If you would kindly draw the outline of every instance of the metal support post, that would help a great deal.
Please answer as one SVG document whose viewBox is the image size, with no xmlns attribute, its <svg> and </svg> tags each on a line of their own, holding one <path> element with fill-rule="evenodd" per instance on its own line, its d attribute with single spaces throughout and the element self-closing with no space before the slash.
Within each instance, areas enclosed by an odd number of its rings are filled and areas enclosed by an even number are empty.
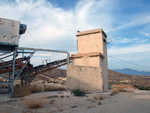
<svg viewBox="0 0 150 113">
<path fill-rule="evenodd" d="M 15 59 L 16 55 L 16 51 L 15 49 L 13 56 L 13 64 L 12 77 L 12 91 L 11 95 L 14 95 L 14 82 L 15 70 Z"/>
<path fill-rule="evenodd" d="M 71 63 L 70 62 L 70 53 L 68 51 L 67 56 L 67 64 Z"/>
</svg>

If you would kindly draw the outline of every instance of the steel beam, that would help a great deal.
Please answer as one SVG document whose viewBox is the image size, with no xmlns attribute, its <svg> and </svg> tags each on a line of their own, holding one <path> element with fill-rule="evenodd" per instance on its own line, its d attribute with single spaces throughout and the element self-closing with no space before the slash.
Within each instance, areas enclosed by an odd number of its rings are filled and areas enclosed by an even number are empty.
<svg viewBox="0 0 150 113">
<path fill-rule="evenodd" d="M 16 47 L 17 50 L 31 50 L 42 51 L 53 52 L 62 53 L 66 53 L 67 55 L 67 64 L 69 64 L 70 53 L 66 51 L 62 51 L 54 50 L 46 49 L 34 48 L 30 48 L 20 47 Z"/>
<path fill-rule="evenodd" d="M 2 78 L 10 81 L 10 79 L 1 75 L 0 74 L 0 78 L 1 76 Z"/>
</svg>

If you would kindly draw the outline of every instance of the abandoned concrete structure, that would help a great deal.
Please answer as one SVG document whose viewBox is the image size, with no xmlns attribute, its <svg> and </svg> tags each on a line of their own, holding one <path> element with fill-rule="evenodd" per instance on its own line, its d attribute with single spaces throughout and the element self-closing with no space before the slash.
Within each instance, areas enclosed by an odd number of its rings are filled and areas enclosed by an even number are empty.
<svg viewBox="0 0 150 113">
<path fill-rule="evenodd" d="M 108 88 L 108 78 L 107 55 L 107 45 L 106 40 L 107 36 L 103 30 L 104 29 L 95 29 L 97 30 L 92 30 L 80 32 L 76 35 L 78 38 L 77 40 L 78 54 L 73 54 L 72 57 L 72 61 L 71 65 L 67 65 L 67 87 L 70 89 L 75 89 L 79 88 L 83 90 L 94 91 L 106 91 Z"/>
</svg>

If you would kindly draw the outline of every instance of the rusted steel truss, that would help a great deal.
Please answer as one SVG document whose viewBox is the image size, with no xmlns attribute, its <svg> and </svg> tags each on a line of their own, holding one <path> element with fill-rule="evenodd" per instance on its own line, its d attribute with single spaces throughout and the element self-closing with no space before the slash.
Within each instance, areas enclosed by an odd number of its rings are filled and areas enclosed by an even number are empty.
<svg viewBox="0 0 150 113">
<path fill-rule="evenodd" d="M 28 85 L 29 85 L 36 76 L 38 74 L 40 74 L 48 70 L 49 70 L 65 65 L 70 63 L 70 53 L 65 51 L 60 51 L 45 49 L 26 48 L 21 48 L 17 47 L 13 52 L 9 52 L 6 54 L 0 55 L 0 60 L 1 60 L 12 57 L 12 60 L 5 61 L 0 63 L 0 77 L 6 80 L 4 81 L 6 82 L 0 82 L 0 84 L 10 84 L 12 89 L 12 96 L 14 93 L 14 83 L 19 77 L 21 80 L 21 85 L 25 84 Z M 51 52 L 63 53 L 67 54 L 67 58 L 62 60 L 52 61 L 54 62 L 49 62 L 49 64 L 46 60 L 46 64 L 45 64 L 38 66 L 34 67 L 32 66 L 34 65 L 30 64 L 30 60 L 36 51 L 40 51 Z M 28 54 L 28 56 L 23 56 L 26 54 Z M 17 58 L 18 56 L 22 58 Z M 22 54 L 21 55 L 21 56 L 18 55 Z"/>
</svg>

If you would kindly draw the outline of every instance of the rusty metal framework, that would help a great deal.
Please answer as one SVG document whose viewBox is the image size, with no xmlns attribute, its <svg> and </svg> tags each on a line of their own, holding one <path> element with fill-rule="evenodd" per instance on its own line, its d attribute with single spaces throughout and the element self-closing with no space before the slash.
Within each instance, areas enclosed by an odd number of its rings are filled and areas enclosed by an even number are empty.
<svg viewBox="0 0 150 113">
<path fill-rule="evenodd" d="M 70 53 L 65 51 L 61 51 L 45 49 L 27 48 L 21 47 L 17 47 L 14 51 L 10 52 L 9 52 L 5 54 L 0 55 L 0 61 L 1 61 L 7 58 L 11 60 L 1 62 L 0 65 L 0 77 L 4 79 L 5 80 L 4 82 L 0 81 L 0 84 L 7 84 L 11 86 L 11 94 L 14 95 L 14 83 L 19 77 L 21 80 L 21 85 L 29 85 L 36 76 L 38 74 L 45 72 L 45 71 L 53 69 L 70 63 Z M 47 60 L 46 59 L 46 64 L 40 65 L 35 67 L 34 68 L 32 64 L 30 64 L 30 60 L 37 51 L 53 52 L 58 53 L 63 53 L 67 55 L 66 58 L 66 59 L 59 60 L 51 62 L 47 62 Z M 17 58 L 21 53 L 21 58 Z"/>
</svg>

